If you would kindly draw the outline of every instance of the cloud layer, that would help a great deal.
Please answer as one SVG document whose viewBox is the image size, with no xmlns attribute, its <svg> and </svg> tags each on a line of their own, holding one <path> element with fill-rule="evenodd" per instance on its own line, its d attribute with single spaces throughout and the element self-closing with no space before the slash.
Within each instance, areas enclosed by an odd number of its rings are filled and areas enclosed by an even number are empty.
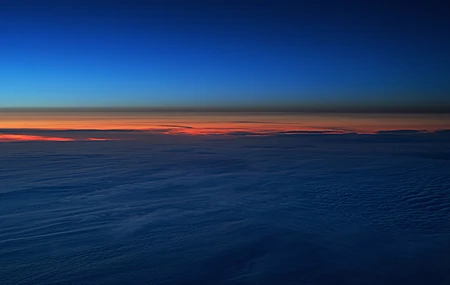
<svg viewBox="0 0 450 285">
<path fill-rule="evenodd" d="M 400 134 L 350 135 L 309 134 L 260 136 L 177 136 L 154 134 L 143 135 L 145 139 L 98 142 L 38 142 L 2 144 L 0 166 L 0 259 L 1 267 L 0 284 L 300 284 L 449 284 L 450 278 L 448 273 L 450 226 L 449 173 L 450 169 L 449 134 L 417 133 Z"/>
</svg>

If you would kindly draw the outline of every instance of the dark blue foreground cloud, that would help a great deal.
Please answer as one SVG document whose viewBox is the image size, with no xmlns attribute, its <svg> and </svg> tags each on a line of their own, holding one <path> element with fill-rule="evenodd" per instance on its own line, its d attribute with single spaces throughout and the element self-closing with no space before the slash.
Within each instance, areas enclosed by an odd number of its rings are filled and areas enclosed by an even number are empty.
<svg viewBox="0 0 450 285">
<path fill-rule="evenodd" d="M 341 135 L 213 136 L 173 136 L 153 134 L 144 140 L 96 142 L 38 142 L 1 144 L 0 181 L 0 284 L 212 284 L 385 284 L 449 284 L 450 241 L 450 159 L 448 135 L 424 134 Z"/>
</svg>

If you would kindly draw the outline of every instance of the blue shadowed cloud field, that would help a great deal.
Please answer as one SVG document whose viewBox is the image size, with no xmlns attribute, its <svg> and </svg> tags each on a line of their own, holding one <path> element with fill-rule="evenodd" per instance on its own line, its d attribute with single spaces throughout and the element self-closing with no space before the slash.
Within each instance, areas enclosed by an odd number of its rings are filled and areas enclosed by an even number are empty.
<svg viewBox="0 0 450 285">
<path fill-rule="evenodd" d="M 294 134 L 265 136 L 178 136 L 149 134 L 147 140 L 92 142 L 24 142 L 0 143 L 0 283 L 5 285 L 34 284 L 395 284 L 450 284 L 450 242 L 450 153 L 448 149 L 449 135 L 446 131 L 429 134 L 402 131 L 365 135 Z"/>
</svg>

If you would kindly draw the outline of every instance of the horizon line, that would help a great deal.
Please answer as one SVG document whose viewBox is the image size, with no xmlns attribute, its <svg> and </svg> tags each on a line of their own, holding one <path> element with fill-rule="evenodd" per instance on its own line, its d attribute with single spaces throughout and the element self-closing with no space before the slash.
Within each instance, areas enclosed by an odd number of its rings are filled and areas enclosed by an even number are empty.
<svg viewBox="0 0 450 285">
<path fill-rule="evenodd" d="M 210 112 L 227 113 L 239 113 L 243 112 L 252 113 L 323 113 L 337 114 L 339 113 L 346 114 L 361 114 L 365 113 L 378 114 L 450 114 L 450 105 L 444 104 L 437 106 L 425 106 L 421 107 L 407 106 L 356 106 L 348 107 L 334 106 L 330 107 L 310 106 L 257 106 L 253 107 L 245 106 L 201 106 L 197 107 L 187 106 L 135 106 L 117 107 L 113 106 L 71 107 L 66 106 L 56 107 L 0 107 L 0 112 L 108 112 L 156 112 L 165 113 L 178 112 L 182 113 L 197 112 L 206 113 Z"/>
</svg>

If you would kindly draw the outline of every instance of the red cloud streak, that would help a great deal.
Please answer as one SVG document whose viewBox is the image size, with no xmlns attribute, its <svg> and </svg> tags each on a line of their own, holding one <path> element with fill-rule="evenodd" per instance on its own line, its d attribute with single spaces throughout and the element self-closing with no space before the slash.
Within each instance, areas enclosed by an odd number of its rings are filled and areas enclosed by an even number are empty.
<svg viewBox="0 0 450 285">
<path fill-rule="evenodd" d="M 63 142 L 80 140 L 85 141 L 102 141 L 111 140 L 113 139 L 103 138 L 97 138 L 77 139 L 65 137 L 61 137 L 41 136 L 37 135 L 15 134 L 0 134 L 0 142 L 8 142 L 29 141 L 48 141 Z"/>
<path fill-rule="evenodd" d="M 14 134 L 0 134 L 0 142 L 21 141 L 74 141 L 74 139 L 70 138 L 58 137 L 54 137 L 40 136 L 34 135 Z"/>
</svg>

